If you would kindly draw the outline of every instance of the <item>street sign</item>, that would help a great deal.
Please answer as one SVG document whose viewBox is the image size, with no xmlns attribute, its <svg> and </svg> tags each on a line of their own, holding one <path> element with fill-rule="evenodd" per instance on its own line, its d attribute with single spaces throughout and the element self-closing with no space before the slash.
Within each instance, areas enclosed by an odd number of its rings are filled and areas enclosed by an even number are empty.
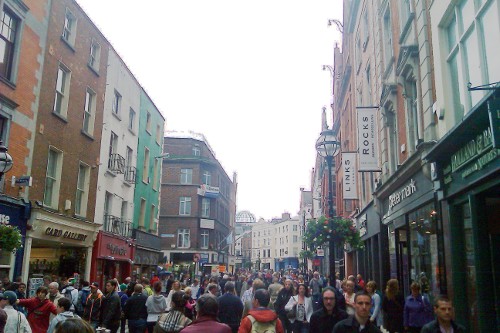
<svg viewBox="0 0 500 333">
<path fill-rule="evenodd" d="M 17 178 L 14 176 L 12 176 L 11 185 L 12 187 L 19 186 L 27 186 L 31 187 L 32 185 L 32 177 L 30 176 L 22 176 L 18 178 Z"/>
<path fill-rule="evenodd" d="M 160 237 L 163 238 L 174 238 L 175 236 L 175 234 L 161 234 Z"/>
</svg>

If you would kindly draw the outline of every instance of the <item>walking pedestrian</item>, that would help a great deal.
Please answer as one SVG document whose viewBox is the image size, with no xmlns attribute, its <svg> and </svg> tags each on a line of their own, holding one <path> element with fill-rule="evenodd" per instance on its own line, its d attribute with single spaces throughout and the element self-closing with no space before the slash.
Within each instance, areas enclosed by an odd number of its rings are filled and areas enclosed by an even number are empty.
<svg viewBox="0 0 500 333">
<path fill-rule="evenodd" d="M 296 296 L 292 296 L 289 301 L 285 307 L 285 311 L 291 311 L 293 307 L 296 307 L 296 314 L 294 318 L 290 318 L 290 322 L 292 323 L 293 333 L 309 333 L 309 327 L 310 319 L 312 315 L 313 311 L 312 299 L 308 296 L 308 288 L 303 284 L 299 284 L 298 288 L 298 292 Z"/>
<path fill-rule="evenodd" d="M 336 293 L 333 287 L 326 287 L 322 293 L 322 308 L 319 309 L 312 314 L 310 320 L 310 332 L 318 333 L 321 332 L 331 332 L 336 323 L 348 317 L 347 313 L 341 309 L 337 306 L 336 297 Z"/>
<path fill-rule="evenodd" d="M 275 302 L 274 308 L 279 317 L 279 318 L 283 325 L 286 332 L 289 333 L 293 330 L 290 322 L 286 315 L 285 306 L 293 295 L 294 295 L 294 291 L 291 279 L 286 279 L 283 288 L 279 292 L 277 298 Z"/>
<path fill-rule="evenodd" d="M 154 291 L 154 295 L 148 297 L 146 302 L 147 312 L 148 313 L 147 320 L 147 325 L 148 333 L 152 333 L 155 325 L 158 320 L 159 315 L 165 313 L 167 308 L 167 302 L 165 297 L 161 293 L 161 289 L 162 285 L 160 281 L 156 281 L 153 287 Z"/>
<path fill-rule="evenodd" d="M 27 319 L 29 323 L 33 333 L 46 333 L 49 326 L 49 322 L 51 314 L 56 315 L 56 307 L 51 301 L 46 298 L 49 292 L 47 288 L 42 286 L 37 289 L 35 297 L 27 299 L 17 300 L 16 304 L 17 304 L 26 308 L 28 312 L 28 316 Z"/>
<path fill-rule="evenodd" d="M 105 287 L 106 293 L 102 300 L 101 310 L 101 314 L 100 327 L 103 328 L 109 329 L 112 333 L 116 333 L 118 330 L 120 325 L 121 311 L 121 306 L 120 299 L 116 290 L 118 285 L 115 280 L 108 280 Z"/>
<path fill-rule="evenodd" d="M 102 297 L 103 297 L 102 293 L 99 293 L 99 285 L 97 282 L 93 282 L 90 287 L 91 291 L 85 302 L 83 318 L 84 320 L 88 321 L 91 326 L 94 330 L 98 327 L 100 320 L 102 304 Z"/>
<path fill-rule="evenodd" d="M 243 304 L 240 298 L 235 295 L 235 286 L 233 281 L 227 281 L 224 286 L 225 294 L 218 298 L 219 312 L 219 318 L 220 322 L 227 324 L 231 329 L 233 333 L 238 332 L 243 311 Z"/>
<path fill-rule="evenodd" d="M 452 320 L 454 312 L 453 306 L 451 302 L 447 297 L 441 296 L 436 299 L 434 305 L 434 312 L 436 315 L 436 319 L 425 325 L 422 329 L 421 333 L 437 333 L 446 332 L 461 333 L 465 333 L 465 328 Z"/>
<path fill-rule="evenodd" d="M 405 329 L 411 333 L 419 333 L 424 325 L 428 323 L 433 320 L 432 310 L 431 305 L 427 297 L 420 294 L 420 286 L 417 282 L 413 282 L 410 287 L 411 291 L 411 295 L 406 298 L 404 305 L 404 325 Z"/>
<path fill-rule="evenodd" d="M 382 319 L 381 304 L 382 302 L 380 297 L 377 292 L 377 286 L 375 282 L 374 281 L 370 281 L 366 284 L 365 289 L 366 287 L 366 291 L 371 297 L 372 301 L 372 305 L 370 309 L 370 321 L 380 328 L 381 327 L 383 322 Z"/>
<path fill-rule="evenodd" d="M 147 313 L 146 302 L 148 298 L 143 293 L 143 286 L 140 284 L 135 284 L 133 293 L 129 299 L 126 302 L 123 310 L 125 318 L 128 320 L 129 333 L 144 333 L 147 327 Z"/>
<path fill-rule="evenodd" d="M 364 291 L 359 291 L 361 292 L 356 293 L 354 299 L 354 307 L 355 311 L 354 315 L 350 316 L 346 319 L 339 322 L 334 326 L 332 333 L 356 333 L 360 332 L 367 333 L 381 333 L 380 329 L 373 324 L 370 320 L 371 296 Z"/>
<path fill-rule="evenodd" d="M 17 295 L 12 291 L 5 291 L 4 294 L 0 293 L 0 308 L 6 313 L 7 317 L 6 324 L 4 330 L 8 333 L 12 332 L 23 333 L 31 333 L 32 331 L 27 319 L 23 313 L 17 310 L 13 307 L 17 301 Z"/>
<path fill-rule="evenodd" d="M 153 333 L 175 333 L 180 331 L 184 328 L 192 323 L 192 320 L 184 315 L 184 310 L 186 302 L 186 298 L 183 291 L 178 291 L 173 293 L 172 298 L 171 310 L 167 313 L 161 314 L 154 328 Z"/>
<path fill-rule="evenodd" d="M 228 325 L 221 323 L 217 321 L 218 309 L 218 305 L 216 297 L 210 294 L 204 294 L 197 299 L 196 310 L 198 314 L 197 319 L 190 325 L 181 330 L 181 333 L 197 333 L 201 332 L 220 333 L 232 333 L 231 329 Z"/>
<path fill-rule="evenodd" d="M 270 300 L 270 294 L 268 290 L 264 289 L 257 289 L 255 292 L 252 302 L 252 310 L 249 311 L 249 314 L 242 319 L 241 324 L 237 333 L 264 332 L 268 332 L 285 333 L 282 324 L 277 315 L 274 311 L 268 308 Z"/>
<path fill-rule="evenodd" d="M 59 300 L 58 305 L 56 310 L 57 314 L 51 321 L 49 327 L 47 331 L 47 333 L 53 333 L 57 324 L 64 321 L 68 319 L 76 318 L 80 318 L 79 316 L 70 311 L 72 303 L 71 302 L 68 298 L 64 298 Z"/>
<path fill-rule="evenodd" d="M 401 332 L 403 331 L 403 318 L 404 300 L 403 296 L 399 293 L 399 284 L 397 279 L 390 279 L 387 283 L 385 294 L 382 301 L 383 319 L 384 324 L 383 325 L 386 330 L 390 333 Z"/>
</svg>

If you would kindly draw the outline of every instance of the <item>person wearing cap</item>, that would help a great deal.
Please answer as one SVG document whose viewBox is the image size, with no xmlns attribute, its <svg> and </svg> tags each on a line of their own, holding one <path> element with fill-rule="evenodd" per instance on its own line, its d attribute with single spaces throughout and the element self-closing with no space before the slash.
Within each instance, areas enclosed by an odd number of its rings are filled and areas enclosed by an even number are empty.
<svg viewBox="0 0 500 333">
<path fill-rule="evenodd" d="M 17 295 L 12 291 L 7 291 L 0 295 L 0 307 L 7 315 L 7 319 L 4 331 L 8 332 L 31 333 L 32 331 L 27 319 L 23 313 L 14 309 L 13 305 L 15 305 L 17 301 Z"/>
<path fill-rule="evenodd" d="M 46 333 L 49 326 L 50 314 L 57 315 L 56 307 L 47 297 L 49 292 L 47 288 L 42 286 L 37 289 L 35 297 L 27 299 L 17 300 L 16 304 L 25 307 L 28 311 L 28 315 L 27 319 L 33 333 Z"/>
<path fill-rule="evenodd" d="M 99 293 L 99 285 L 97 282 L 93 282 L 90 286 L 91 292 L 89 296 L 86 301 L 84 309 L 83 318 L 85 320 L 92 326 L 94 330 L 98 327 L 99 322 L 100 318 L 102 301 L 102 293 Z"/>
</svg>

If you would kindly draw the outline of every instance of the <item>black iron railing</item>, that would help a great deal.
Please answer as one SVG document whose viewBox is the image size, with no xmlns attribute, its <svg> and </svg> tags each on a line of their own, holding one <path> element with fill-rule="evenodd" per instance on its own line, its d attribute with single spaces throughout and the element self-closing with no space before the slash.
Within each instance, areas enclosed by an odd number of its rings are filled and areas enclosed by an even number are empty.
<svg viewBox="0 0 500 333">
<path fill-rule="evenodd" d="M 126 237 L 132 237 L 132 225 L 131 221 L 122 220 L 121 218 L 113 215 L 105 214 L 104 217 L 104 231 L 119 235 Z"/>
<path fill-rule="evenodd" d="M 125 169 L 124 176 L 124 180 L 129 183 L 135 183 L 136 181 L 136 177 L 137 171 L 136 167 L 131 166 L 127 166 Z"/>
<path fill-rule="evenodd" d="M 125 172 L 125 158 L 120 155 L 121 154 L 114 153 L 110 155 L 108 163 L 108 169 L 116 173 L 124 174 Z"/>
</svg>

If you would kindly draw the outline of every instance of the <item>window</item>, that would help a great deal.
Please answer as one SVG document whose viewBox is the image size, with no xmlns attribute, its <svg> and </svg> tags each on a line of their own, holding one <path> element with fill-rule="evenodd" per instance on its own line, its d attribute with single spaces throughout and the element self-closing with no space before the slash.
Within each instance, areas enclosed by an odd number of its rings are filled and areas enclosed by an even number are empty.
<svg viewBox="0 0 500 333">
<path fill-rule="evenodd" d="M 19 26 L 20 21 L 8 8 L 4 7 L 2 14 L 2 19 L 0 23 L 0 76 L 12 82 L 12 77 L 14 65 L 14 59 L 15 49 L 17 40 L 17 33 Z"/>
<path fill-rule="evenodd" d="M 151 126 L 152 124 L 151 113 L 147 112 L 146 119 L 146 130 L 150 135 L 151 133 Z"/>
<path fill-rule="evenodd" d="M 114 93 L 113 103 L 112 107 L 112 111 L 114 115 L 119 117 L 120 114 L 121 104 L 122 97 L 120 93 L 115 90 Z"/>
<path fill-rule="evenodd" d="M 146 206 L 146 200 L 143 198 L 141 198 L 140 207 L 139 224 L 139 228 L 143 228 L 144 229 L 145 224 Z"/>
<path fill-rule="evenodd" d="M 6 117 L 1 114 L 0 115 L 0 140 L 2 140 L 6 146 L 7 144 L 8 146 L 8 135 L 10 126 L 10 122 L 9 118 Z M 9 114 L 11 110 L 9 108 Z"/>
<path fill-rule="evenodd" d="M 401 30 L 403 30 L 408 22 L 411 12 L 411 4 L 410 0 L 401 0 L 400 5 L 400 24 Z"/>
<path fill-rule="evenodd" d="M 183 184 L 189 185 L 192 184 L 192 169 L 181 169 L 181 176 L 180 183 Z"/>
<path fill-rule="evenodd" d="M 368 43 L 369 37 L 369 22 L 368 11 L 368 7 L 366 7 L 364 12 L 363 19 L 363 32 L 364 36 L 363 43 L 363 51 L 365 51 Z"/>
<path fill-rule="evenodd" d="M 157 125 L 156 134 L 156 143 L 160 145 L 161 145 L 161 142 L 163 134 L 163 127 L 159 124 Z"/>
<path fill-rule="evenodd" d="M 399 151 L 398 146 L 398 134 L 396 116 L 395 112 L 391 109 L 386 111 L 386 124 L 388 140 L 388 154 L 390 173 L 394 173 L 396 171 L 399 159 L 398 158 Z"/>
<path fill-rule="evenodd" d="M 75 215 L 81 216 L 85 217 L 86 215 L 89 184 L 90 168 L 89 166 L 81 162 L 80 161 L 77 181 L 77 185 L 75 201 Z"/>
<path fill-rule="evenodd" d="M 150 152 L 148 148 L 146 146 L 145 148 L 144 156 L 143 173 L 143 182 L 148 183 L 150 182 L 149 177 L 149 168 L 150 160 L 149 162 L 150 156 Z"/>
<path fill-rule="evenodd" d="M 409 75 L 405 81 L 405 96 L 407 117 L 407 129 L 408 141 L 410 152 L 416 151 L 416 145 L 418 144 L 419 134 L 419 123 L 418 108 L 417 87 L 416 82 L 413 75 Z"/>
<path fill-rule="evenodd" d="M 104 211 L 103 222 L 108 224 L 108 220 L 107 216 L 111 215 L 112 210 L 112 206 L 113 194 L 107 191 L 105 192 Z"/>
<path fill-rule="evenodd" d="M 45 185 L 44 194 L 44 205 L 52 208 L 57 209 L 58 205 L 59 192 L 61 176 L 62 164 L 63 153 L 60 151 L 52 147 L 49 147 L 48 154 L 48 161 L 47 165 Z"/>
<path fill-rule="evenodd" d="M 66 10 L 63 29 L 62 34 L 62 39 L 67 42 L 70 46 L 74 46 L 75 42 L 76 32 L 76 25 L 77 21 L 75 16 L 72 14 L 70 10 L 66 8 Z"/>
<path fill-rule="evenodd" d="M 121 220 L 124 221 L 128 221 L 128 202 L 126 201 L 122 201 L 121 210 Z"/>
<path fill-rule="evenodd" d="M 91 43 L 89 58 L 88 64 L 91 68 L 97 72 L 99 71 L 100 58 L 100 54 L 101 50 L 100 44 L 93 40 Z"/>
<path fill-rule="evenodd" d="M 159 166 L 160 160 L 156 158 L 154 160 L 153 177 L 153 188 L 154 190 L 158 190 L 159 169 Z"/>
<path fill-rule="evenodd" d="M 445 29 L 447 40 L 446 46 L 448 54 L 447 59 L 449 76 L 445 81 L 452 82 L 447 88 L 453 102 L 450 106 L 453 110 L 453 123 L 458 123 L 464 117 L 464 113 L 473 108 L 481 99 L 487 91 L 468 91 L 466 84 L 470 82 L 473 87 L 489 83 L 500 81 L 500 64 L 497 59 L 500 52 L 500 31 L 498 27 L 498 13 L 500 9 L 497 1 L 485 1 L 465 0 L 454 8 L 450 22 Z"/>
<path fill-rule="evenodd" d="M 179 211 L 179 215 L 190 215 L 191 213 L 191 197 L 180 197 Z"/>
<path fill-rule="evenodd" d="M 296 235 L 293 236 L 293 241 L 294 243 L 298 242 L 298 236 Z"/>
<path fill-rule="evenodd" d="M 87 87 L 86 92 L 84 110 L 83 131 L 88 134 L 92 135 L 93 134 L 95 109 L 95 98 L 96 94 L 95 93 L 92 89 L 88 88 Z"/>
<path fill-rule="evenodd" d="M 136 114 L 135 112 L 131 107 L 129 110 L 129 114 L 128 129 L 132 131 L 134 131 L 135 125 L 134 127 Z"/>
<path fill-rule="evenodd" d="M 57 114 L 65 118 L 67 113 L 67 108 L 69 96 L 70 72 L 68 68 L 61 64 L 59 64 L 56 83 L 56 91 L 53 111 Z"/>
<path fill-rule="evenodd" d="M 368 107 L 372 105 L 372 94 L 371 79 L 370 74 L 371 76 L 371 69 L 369 64 L 366 69 L 365 76 L 365 81 L 366 89 L 365 89 L 367 97 L 365 100 L 365 104 L 366 102 Z"/>
<path fill-rule="evenodd" d="M 202 183 L 206 185 L 211 185 L 211 173 L 208 171 L 204 171 L 202 177 Z"/>
<path fill-rule="evenodd" d="M 155 219 L 155 213 L 156 207 L 153 203 L 150 208 L 149 225 L 149 230 L 152 230 L 150 231 L 156 230 Z"/>
<path fill-rule="evenodd" d="M 293 225 L 293 231 L 296 231 L 294 232 L 298 231 L 298 225 Z"/>
<path fill-rule="evenodd" d="M 192 151 L 194 156 L 199 156 L 201 155 L 201 151 L 199 147 L 197 146 L 193 146 Z"/>
<path fill-rule="evenodd" d="M 202 201 L 202 209 L 201 216 L 205 218 L 209 218 L 210 216 L 210 199 L 208 198 L 203 198 Z"/>
<path fill-rule="evenodd" d="M 108 168 L 113 168 L 114 160 L 114 154 L 116 154 L 118 142 L 118 135 L 113 132 L 111 132 L 110 137 L 109 151 L 109 155 Z"/>
<path fill-rule="evenodd" d="M 205 229 L 202 229 L 200 235 L 200 248 L 203 249 L 208 249 L 209 245 L 209 230 Z"/>
<path fill-rule="evenodd" d="M 385 13 L 383 19 L 383 30 L 384 48 L 384 52 L 386 70 L 388 68 L 392 61 L 393 53 L 392 30 L 391 15 L 389 8 L 388 8 Z"/>
<path fill-rule="evenodd" d="M 180 248 L 189 248 L 190 246 L 190 229 L 178 229 L 177 247 Z"/>
</svg>

